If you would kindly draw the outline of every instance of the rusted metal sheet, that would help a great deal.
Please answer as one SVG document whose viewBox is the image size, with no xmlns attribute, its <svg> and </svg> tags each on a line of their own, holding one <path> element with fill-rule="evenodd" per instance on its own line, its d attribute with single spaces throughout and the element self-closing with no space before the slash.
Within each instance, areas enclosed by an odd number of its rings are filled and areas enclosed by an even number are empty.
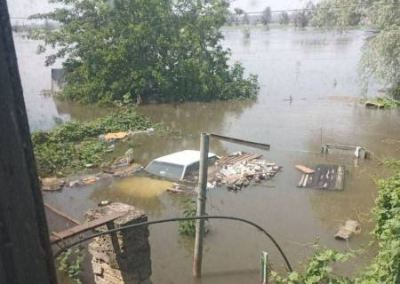
<svg viewBox="0 0 400 284">
<path fill-rule="evenodd" d="M 344 190 L 344 181 L 345 167 L 337 165 L 319 165 L 314 168 L 315 172 L 312 174 L 303 174 L 300 180 L 298 187 L 311 188 L 317 189 L 340 190 Z"/>
<path fill-rule="evenodd" d="M 86 222 L 63 231 L 59 232 L 53 232 L 50 237 L 50 240 L 52 245 L 71 237 L 78 235 L 82 233 L 103 225 L 123 216 L 127 213 L 123 212 L 118 212 L 109 215 L 105 217 L 97 219 L 94 221 L 90 222 Z"/>
</svg>

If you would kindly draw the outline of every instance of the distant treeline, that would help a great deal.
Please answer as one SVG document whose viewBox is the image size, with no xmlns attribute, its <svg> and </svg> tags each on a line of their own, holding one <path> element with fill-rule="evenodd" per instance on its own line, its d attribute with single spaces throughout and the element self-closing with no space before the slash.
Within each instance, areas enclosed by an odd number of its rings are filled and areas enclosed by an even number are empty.
<svg viewBox="0 0 400 284">
<path fill-rule="evenodd" d="M 237 25 L 263 25 L 267 26 L 270 24 L 289 25 L 291 24 L 297 27 L 301 27 L 303 28 L 313 24 L 313 15 L 317 8 L 310 0 L 303 8 L 295 11 L 288 11 L 276 12 L 272 11 L 270 7 L 266 7 L 262 12 L 258 13 L 248 13 L 244 10 L 239 8 L 235 8 L 234 11 L 229 13 L 226 20 L 226 25 L 230 26 Z"/>
<path fill-rule="evenodd" d="M 16 33 L 27 32 L 38 29 L 45 30 L 53 30 L 58 29 L 60 25 L 58 23 L 46 20 L 42 22 L 44 23 L 35 23 L 29 22 L 28 24 L 24 22 L 21 23 L 17 21 L 17 22 L 12 23 L 12 31 Z"/>
</svg>

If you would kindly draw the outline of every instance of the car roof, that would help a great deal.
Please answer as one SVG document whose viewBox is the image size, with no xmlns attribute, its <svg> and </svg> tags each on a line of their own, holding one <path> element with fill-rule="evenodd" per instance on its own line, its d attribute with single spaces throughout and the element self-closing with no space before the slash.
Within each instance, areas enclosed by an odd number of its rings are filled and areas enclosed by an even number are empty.
<svg viewBox="0 0 400 284">
<path fill-rule="evenodd" d="M 163 156 L 153 160 L 154 161 L 168 163 L 178 165 L 187 166 L 194 163 L 199 161 L 200 159 L 200 151 L 192 150 L 184 150 L 186 151 L 182 151 Z M 214 153 L 209 153 L 208 156 L 210 158 L 216 156 Z"/>
</svg>

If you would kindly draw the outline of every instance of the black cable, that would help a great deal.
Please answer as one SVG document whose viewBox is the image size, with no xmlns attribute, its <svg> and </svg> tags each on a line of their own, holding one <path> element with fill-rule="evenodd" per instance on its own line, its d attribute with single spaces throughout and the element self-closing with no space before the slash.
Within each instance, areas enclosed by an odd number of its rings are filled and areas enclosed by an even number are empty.
<svg viewBox="0 0 400 284">
<path fill-rule="evenodd" d="M 74 246 L 100 236 L 101 236 L 115 232 L 137 227 L 157 224 L 164 223 L 180 221 L 199 220 L 217 219 L 232 220 L 243 222 L 255 227 L 266 235 L 272 242 L 276 247 L 280 253 L 284 260 L 289 271 L 291 272 L 293 271 L 288 259 L 284 253 L 282 249 L 273 237 L 263 228 L 257 224 L 251 221 L 244 219 L 236 217 L 226 216 L 196 216 L 192 217 L 187 217 L 173 218 L 151 221 L 133 224 L 101 232 L 92 235 L 81 239 L 71 243 L 62 248 L 52 257 L 57 258 L 60 254 Z"/>
</svg>

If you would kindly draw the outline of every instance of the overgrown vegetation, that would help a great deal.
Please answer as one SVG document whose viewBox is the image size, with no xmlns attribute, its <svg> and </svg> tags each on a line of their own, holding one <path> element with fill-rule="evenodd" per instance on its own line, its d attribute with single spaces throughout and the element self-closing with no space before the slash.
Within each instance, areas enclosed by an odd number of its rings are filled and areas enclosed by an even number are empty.
<svg viewBox="0 0 400 284">
<path fill-rule="evenodd" d="M 184 236 L 194 237 L 195 236 L 196 226 L 196 221 L 194 220 L 190 220 L 188 221 L 179 221 L 179 233 Z M 196 216 L 196 204 L 195 200 L 190 199 L 186 199 L 185 202 L 185 208 L 183 212 L 183 216 L 186 217 L 192 217 Z"/>
<path fill-rule="evenodd" d="M 398 107 L 399 103 L 398 101 L 392 98 L 388 97 L 376 97 L 370 100 L 369 101 L 378 105 L 382 105 L 384 109 L 394 109 Z"/>
<path fill-rule="evenodd" d="M 64 174 L 82 170 L 88 164 L 98 165 L 102 162 L 106 146 L 98 138 L 99 135 L 111 132 L 116 132 L 134 130 L 144 130 L 153 126 L 151 122 L 144 117 L 133 110 L 123 109 L 107 116 L 95 120 L 91 122 L 85 123 L 75 121 L 62 124 L 50 132 L 36 132 L 31 135 L 38 171 L 41 176 L 52 175 L 60 172 Z"/>
<path fill-rule="evenodd" d="M 365 85 L 367 85 L 368 80 L 371 76 L 380 83 L 390 87 L 389 94 L 396 98 L 400 98 L 400 70 L 398 67 L 400 64 L 400 6 L 398 1 L 394 0 L 374 0 L 370 1 L 350 0 L 323 0 L 317 4 L 312 21 L 314 25 L 321 27 L 333 27 L 343 29 L 351 28 L 358 25 L 364 25 L 369 31 L 369 35 L 363 53 L 361 64 L 364 77 Z"/>
<path fill-rule="evenodd" d="M 59 23 L 61 28 L 54 30 L 41 29 L 31 33 L 31 38 L 44 41 L 44 45 L 56 47 L 56 53 L 47 57 L 46 64 L 50 65 L 60 58 L 65 58 L 64 65 L 66 84 L 61 95 L 65 98 L 84 103 L 110 104 L 116 101 L 131 103 L 154 100 L 180 102 L 256 98 L 259 88 L 256 75 L 251 75 L 245 80 L 243 67 L 238 62 L 229 68 L 230 50 L 224 50 L 220 43 L 222 35 L 219 29 L 225 22 L 228 11 L 229 3 L 223 0 L 198 1 L 194 0 L 161 1 L 157 0 L 101 0 L 97 1 L 87 0 L 51 0 L 60 6 L 50 13 L 32 15 L 32 19 L 43 19 Z M 39 48 L 43 53 L 46 48 Z"/>
<path fill-rule="evenodd" d="M 85 258 L 85 250 L 79 248 L 75 250 L 74 251 L 70 249 L 65 252 L 58 258 L 57 257 L 58 262 L 58 266 L 57 267 L 58 271 L 65 273 L 71 280 L 78 284 L 82 284 L 81 276 L 82 268 L 82 264 Z"/>
<path fill-rule="evenodd" d="M 378 254 L 367 268 L 354 278 L 347 278 L 339 276 L 333 272 L 332 263 L 346 261 L 353 254 L 345 253 L 339 253 L 331 250 L 319 251 L 312 257 L 303 273 L 295 272 L 290 273 L 287 277 L 280 277 L 276 272 L 272 273 L 272 280 L 276 283 L 289 283 L 293 284 L 308 283 L 306 284 L 319 283 L 373 284 L 384 283 L 400 283 L 400 170 L 392 177 L 388 179 L 381 179 L 377 181 L 379 191 L 379 195 L 376 201 L 376 205 L 372 212 L 377 223 L 373 233 L 379 248 Z"/>
</svg>

